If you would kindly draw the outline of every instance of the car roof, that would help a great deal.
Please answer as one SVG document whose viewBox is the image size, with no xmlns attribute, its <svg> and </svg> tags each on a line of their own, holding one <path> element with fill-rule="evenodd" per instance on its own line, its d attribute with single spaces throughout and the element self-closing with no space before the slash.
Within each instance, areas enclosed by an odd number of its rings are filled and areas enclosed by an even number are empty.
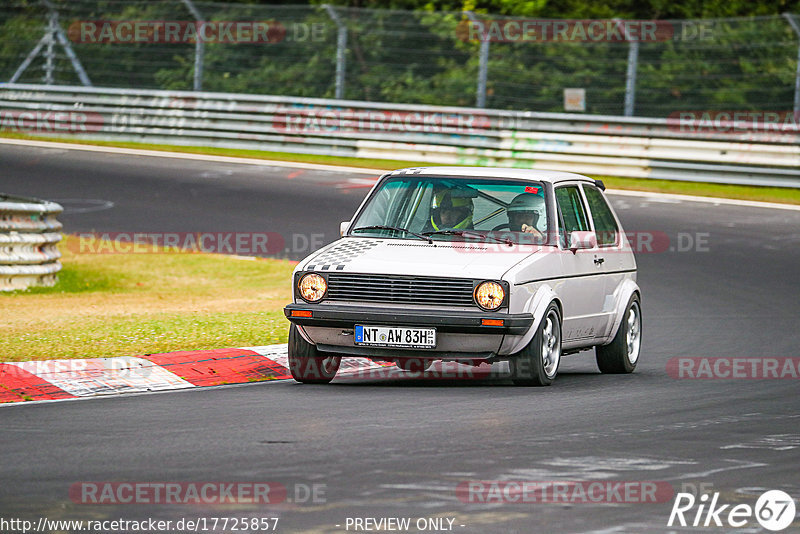
<svg viewBox="0 0 800 534">
<path fill-rule="evenodd" d="M 400 169 L 387 173 L 383 176 L 407 175 L 411 174 L 416 175 L 441 176 L 470 178 L 481 177 L 525 179 L 554 183 L 569 181 L 588 181 L 594 184 L 595 180 L 579 174 L 561 171 L 522 169 L 495 167 L 469 167 L 447 166 L 431 166 L 429 167 L 419 167 Z"/>
</svg>

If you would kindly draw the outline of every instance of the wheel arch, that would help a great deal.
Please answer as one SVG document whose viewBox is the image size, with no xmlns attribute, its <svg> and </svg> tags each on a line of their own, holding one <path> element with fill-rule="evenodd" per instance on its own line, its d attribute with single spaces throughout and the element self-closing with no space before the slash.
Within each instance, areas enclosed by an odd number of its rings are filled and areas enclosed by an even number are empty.
<svg viewBox="0 0 800 534">
<path fill-rule="evenodd" d="M 499 352 L 504 355 L 510 355 L 520 351 L 531 342 L 550 304 L 555 303 L 557 307 L 560 321 L 563 326 L 563 304 L 560 298 L 550 285 L 542 285 L 530 298 L 526 303 L 524 308 L 524 312 L 532 313 L 533 317 L 533 321 L 528 331 L 523 336 L 506 336 Z"/>
<path fill-rule="evenodd" d="M 616 293 L 617 293 L 614 322 L 608 336 L 601 345 L 606 345 L 612 342 L 618 331 L 629 302 L 634 295 L 638 296 L 640 310 L 641 312 L 641 291 L 637 283 L 630 279 L 626 279 L 618 287 Z"/>
</svg>

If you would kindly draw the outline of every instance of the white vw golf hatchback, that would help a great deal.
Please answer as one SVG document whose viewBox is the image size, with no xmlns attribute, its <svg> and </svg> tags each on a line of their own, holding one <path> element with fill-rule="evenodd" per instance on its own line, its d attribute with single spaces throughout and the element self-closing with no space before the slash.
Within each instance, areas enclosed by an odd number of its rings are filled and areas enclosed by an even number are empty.
<svg viewBox="0 0 800 534">
<path fill-rule="evenodd" d="M 513 382 L 518 385 L 549 385 L 556 376 L 562 355 L 594 348 L 598 368 L 604 373 L 631 373 L 640 355 L 642 319 L 634 255 L 599 181 L 572 173 L 493 168 L 429 167 L 398 170 L 382 175 L 351 220 L 341 225 L 342 238 L 303 259 L 293 273 L 293 302 L 284 309 L 290 325 L 288 352 L 291 374 L 302 383 L 327 383 L 335 376 L 343 356 L 395 362 L 403 370 L 425 369 L 435 359 L 473 365 L 508 360 Z"/>
</svg>

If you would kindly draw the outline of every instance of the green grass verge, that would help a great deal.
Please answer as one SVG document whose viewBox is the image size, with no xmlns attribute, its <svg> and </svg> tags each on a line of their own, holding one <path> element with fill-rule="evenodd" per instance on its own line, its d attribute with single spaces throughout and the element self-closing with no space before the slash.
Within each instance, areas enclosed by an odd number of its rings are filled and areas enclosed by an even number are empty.
<svg viewBox="0 0 800 534">
<path fill-rule="evenodd" d="M 624 178 L 603 176 L 594 176 L 603 180 L 606 186 L 610 189 L 633 190 L 710 197 L 792 204 L 800 204 L 800 189 L 772 187 L 760 187 L 694 182 L 673 181 L 649 179 Z"/>
<path fill-rule="evenodd" d="M 131 356 L 176 351 L 253 346 L 286 342 L 288 325 L 281 310 L 262 312 L 184 313 L 137 313 L 135 317 L 121 315 L 106 317 L 101 319 L 76 316 L 74 322 L 55 328 L 38 328 L 33 331 L 13 333 L 0 342 L 4 361 L 12 361 Z"/>
<path fill-rule="evenodd" d="M 283 161 L 337 165 L 384 170 L 391 170 L 399 168 L 430 165 L 430 163 L 409 161 L 380 159 L 365 159 L 346 157 L 328 156 L 207 147 L 183 147 L 127 142 L 111 142 L 91 141 L 62 137 L 46 137 L 0 132 L 0 137 L 49 141 L 139 149 L 265 159 Z M 698 182 L 691 182 L 599 176 L 593 177 L 602 179 L 610 189 L 634 190 L 759 201 L 795 204 L 800 204 L 800 190 L 788 188 L 744 186 Z"/>
<path fill-rule="evenodd" d="M 291 300 L 289 281 L 294 264 L 284 260 L 245 260 L 223 255 L 182 253 L 130 254 L 78 254 L 77 237 L 67 236 L 61 244 L 63 269 L 55 286 L 0 294 L 0 307 L 3 317 L 0 329 L 0 361 L 126 356 L 181 350 L 200 350 L 286 342 L 289 325 L 282 313 L 283 306 Z"/>
</svg>

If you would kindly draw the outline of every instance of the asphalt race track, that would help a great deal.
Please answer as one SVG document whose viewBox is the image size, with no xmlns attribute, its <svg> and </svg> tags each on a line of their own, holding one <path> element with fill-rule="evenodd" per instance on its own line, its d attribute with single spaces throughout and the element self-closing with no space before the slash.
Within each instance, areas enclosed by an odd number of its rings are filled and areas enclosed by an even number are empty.
<svg viewBox="0 0 800 534">
<path fill-rule="evenodd" d="M 515 388 L 501 376 L 480 380 L 438 380 L 407 378 L 400 371 L 373 378 L 336 379 L 330 386 L 303 386 L 291 381 L 0 408 L 0 507 L 3 517 L 66 519 L 280 517 L 277 532 L 354 532 L 353 518 L 412 518 L 412 533 L 417 518 L 452 518 L 452 531 L 468 533 L 555 532 L 769 532 L 752 518 L 746 527 L 668 528 L 673 496 L 656 503 L 580 502 L 468 502 L 455 488 L 472 481 L 656 481 L 668 483 L 674 492 L 719 493 L 719 503 L 752 505 L 766 489 L 778 489 L 800 499 L 800 379 L 677 379 L 666 372 L 669 359 L 678 357 L 771 358 L 798 357 L 800 321 L 800 212 L 614 195 L 613 200 L 626 230 L 669 237 L 659 251 L 638 253 L 639 281 L 643 293 L 644 343 L 637 372 L 624 376 L 600 375 L 590 352 L 564 358 L 556 384 L 548 388 Z M 327 243 L 337 237 L 339 221 L 348 219 L 367 191 L 368 175 L 116 155 L 0 145 L 0 191 L 61 201 L 68 210 L 60 217 L 67 232 L 103 231 L 132 232 L 267 231 L 280 233 L 287 243 L 285 256 L 303 257 L 303 237 Z M 277 482 L 288 488 L 290 501 L 278 505 L 82 504 L 70 500 L 70 486 L 84 482 Z M 314 503 L 305 490 L 315 484 L 319 495 Z M 797 532 L 799 519 L 786 532 Z M 694 520 L 696 506 L 685 518 Z"/>
</svg>

